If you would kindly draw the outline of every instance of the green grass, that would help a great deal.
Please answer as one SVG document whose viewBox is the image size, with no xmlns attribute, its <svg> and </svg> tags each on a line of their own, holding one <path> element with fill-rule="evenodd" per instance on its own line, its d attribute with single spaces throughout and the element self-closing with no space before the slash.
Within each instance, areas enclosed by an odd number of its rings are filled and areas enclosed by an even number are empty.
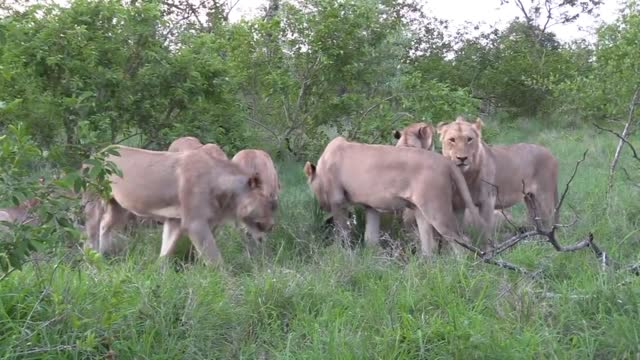
<svg viewBox="0 0 640 360">
<path fill-rule="evenodd" d="M 222 272 L 198 264 L 185 266 L 181 271 L 162 271 L 158 258 L 161 228 L 149 228 L 131 235 L 128 254 L 108 261 L 73 250 L 37 264 L 30 264 L 0 283 L 0 356 L 4 359 L 45 358 L 104 358 L 112 352 L 117 358 L 182 359 L 437 359 L 441 358 L 524 359 L 538 358 L 583 359 L 637 358 L 640 353 L 640 280 L 626 271 L 602 270 L 590 250 L 558 254 L 547 243 L 526 242 L 504 256 L 509 261 L 542 272 L 534 279 L 468 258 L 441 256 L 428 263 L 414 255 L 399 257 L 380 256 L 382 251 L 340 248 L 326 237 L 322 224 L 324 214 L 317 208 L 305 181 L 301 165 L 288 163 L 279 166 L 283 187 L 278 224 L 269 242 L 270 257 L 247 258 L 240 232 L 228 226 L 216 236 L 226 262 Z M 603 204 L 606 178 L 616 139 L 585 128 L 571 133 L 547 129 L 525 122 L 492 134 L 492 142 L 530 141 L 548 145 L 561 161 L 561 187 L 586 148 L 590 151 L 568 195 L 562 217 L 568 223 L 575 217 L 570 208 L 580 217 L 576 225 L 560 233 L 563 244 L 575 243 L 589 232 L 618 264 L 640 262 L 640 208 L 637 190 L 619 176 L 609 205 Z M 639 174 L 628 155 L 622 165 Z"/>
</svg>

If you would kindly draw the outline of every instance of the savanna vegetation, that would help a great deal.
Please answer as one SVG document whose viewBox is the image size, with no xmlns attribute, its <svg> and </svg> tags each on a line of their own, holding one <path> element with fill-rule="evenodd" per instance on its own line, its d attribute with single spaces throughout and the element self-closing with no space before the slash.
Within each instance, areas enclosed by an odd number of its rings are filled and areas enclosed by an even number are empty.
<svg viewBox="0 0 640 360">
<path fill-rule="evenodd" d="M 629 0 L 613 22 L 601 25 L 593 38 L 561 42 L 550 25 L 597 15 L 601 0 L 567 0 L 502 1 L 502 6 L 516 6 L 523 15 L 505 27 L 479 32 L 470 27 L 453 29 L 445 19 L 434 18 L 414 0 L 270 0 L 257 17 L 230 23 L 228 2 L 213 0 L 120 1 L 78 0 L 55 4 L 0 0 L 0 207 L 11 207 L 33 198 L 42 200 L 34 210 L 40 224 L 1 223 L 0 233 L 0 356 L 5 359 L 42 358 L 261 358 L 430 358 L 637 358 L 640 354 L 640 265 L 640 161 L 632 145 L 639 144 L 635 107 L 640 99 L 640 6 Z M 587 249 L 559 253 L 542 238 L 528 238 L 500 257 L 529 271 L 524 274 L 486 263 L 471 254 L 458 258 L 447 254 L 422 260 L 399 228 L 397 219 L 387 218 L 382 249 L 347 248 L 336 242 L 301 172 L 305 160 L 315 161 L 328 141 L 338 135 L 360 142 L 393 144 L 392 130 L 417 121 L 450 121 L 460 114 L 485 120 L 484 138 L 489 144 L 527 142 L 548 146 L 560 162 L 560 191 L 587 150 L 563 204 L 558 240 L 568 246 L 590 234 L 606 254 L 608 266 Z M 161 227 L 154 224 L 134 225 L 121 234 L 129 249 L 110 259 L 83 247 L 82 212 L 77 194 L 87 188 L 104 194 L 110 191 L 105 177 L 116 170 L 98 150 L 115 143 L 162 151 L 176 138 L 188 134 L 221 146 L 229 156 L 244 148 L 264 148 L 276 161 L 283 188 L 276 223 L 263 255 L 247 256 L 242 232 L 230 223 L 216 235 L 226 263 L 220 270 L 176 259 L 176 270 L 164 268 L 158 259 Z M 619 140 L 615 133 L 625 138 L 610 187 L 610 168 Z M 362 213 L 355 212 L 354 240 L 363 238 Z M 515 207 L 516 223 L 525 224 L 524 206 Z M 517 230 L 508 226 L 497 237 L 505 240 Z M 80 171 L 83 162 L 93 165 L 90 171 Z"/>
</svg>

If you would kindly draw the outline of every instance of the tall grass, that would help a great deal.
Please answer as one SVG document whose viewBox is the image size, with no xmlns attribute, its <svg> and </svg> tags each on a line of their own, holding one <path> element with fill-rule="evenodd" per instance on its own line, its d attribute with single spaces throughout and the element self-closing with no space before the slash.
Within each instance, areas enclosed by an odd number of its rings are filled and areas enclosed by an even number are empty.
<svg viewBox="0 0 640 360">
<path fill-rule="evenodd" d="M 318 209 L 307 186 L 299 163 L 279 164 L 283 188 L 277 226 L 268 243 L 270 255 L 247 257 L 240 232 L 228 225 L 216 236 L 227 265 L 219 271 L 198 263 L 164 271 L 158 259 L 161 229 L 151 227 L 130 235 L 128 253 L 111 261 L 72 250 L 50 259 L 33 263 L 0 283 L 0 356 L 4 359 L 61 358 L 252 359 L 475 358 L 517 359 L 522 358 L 637 358 L 640 354 L 640 290 L 638 279 L 626 271 L 603 270 L 590 252 L 557 253 L 547 243 L 526 242 L 504 256 L 510 261 L 540 272 L 538 277 L 528 277 L 467 258 L 442 256 L 428 262 L 414 255 L 395 257 L 382 250 L 344 249 L 333 242 L 323 223 L 326 214 Z M 561 217 L 566 223 L 578 216 L 576 225 L 560 232 L 562 243 L 573 243 L 593 231 L 596 241 L 619 264 L 640 262 L 638 190 L 618 176 L 609 204 L 604 203 L 608 166 L 616 140 L 588 129 L 571 132 L 539 128 L 530 122 L 493 132 L 492 142 L 530 141 L 549 146 L 561 161 L 561 187 L 585 149 L 590 151 L 572 186 Z M 627 158 L 622 165 L 637 170 Z M 515 214 L 524 221 L 522 206 Z"/>
</svg>

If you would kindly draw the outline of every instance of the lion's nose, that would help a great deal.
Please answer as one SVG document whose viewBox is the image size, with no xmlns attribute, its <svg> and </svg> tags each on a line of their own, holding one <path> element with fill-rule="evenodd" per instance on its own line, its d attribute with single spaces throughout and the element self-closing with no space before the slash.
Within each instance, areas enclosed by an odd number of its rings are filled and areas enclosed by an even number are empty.
<svg viewBox="0 0 640 360">
<path fill-rule="evenodd" d="M 464 162 L 469 158 L 465 156 L 466 157 L 462 157 L 458 156 L 457 159 L 462 162 Z"/>
</svg>

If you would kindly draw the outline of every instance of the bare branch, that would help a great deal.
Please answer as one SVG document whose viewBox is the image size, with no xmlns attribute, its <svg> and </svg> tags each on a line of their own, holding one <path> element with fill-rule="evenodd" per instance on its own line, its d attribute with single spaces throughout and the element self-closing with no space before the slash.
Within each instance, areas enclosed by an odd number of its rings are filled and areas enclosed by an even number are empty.
<svg viewBox="0 0 640 360">
<path fill-rule="evenodd" d="M 607 128 L 604 128 L 595 123 L 593 123 L 594 126 L 600 130 L 608 132 L 614 135 L 622 142 L 627 145 L 631 150 L 633 154 L 633 156 L 636 160 L 640 161 L 640 158 L 635 148 L 629 141 L 619 134 L 612 130 Z"/>
<path fill-rule="evenodd" d="M 640 101 L 640 86 L 637 86 L 629 105 L 629 109 L 627 121 L 620 136 L 620 140 L 617 145 L 614 157 L 611 164 L 609 176 L 608 180 L 607 193 L 607 198 L 608 198 L 612 188 L 613 184 L 613 179 L 615 172 L 616 166 L 618 162 L 621 152 L 623 146 L 627 139 L 629 135 L 630 131 L 630 126 L 637 106 Z"/>
<path fill-rule="evenodd" d="M 587 152 L 588 154 L 588 148 L 583 154 L 582 158 L 577 162 L 574 168 L 573 172 L 565 186 L 565 188 L 563 192 L 559 201 L 554 210 L 554 215 L 559 212 L 560 209 L 569 190 L 569 188 L 575 177 L 577 173 L 578 169 L 580 165 L 586 158 Z"/>
<path fill-rule="evenodd" d="M 279 141 L 280 138 L 278 134 L 272 129 L 258 121 L 250 117 L 246 116 L 245 118 L 249 121 L 265 130 L 266 131 L 277 141 Z"/>
</svg>

